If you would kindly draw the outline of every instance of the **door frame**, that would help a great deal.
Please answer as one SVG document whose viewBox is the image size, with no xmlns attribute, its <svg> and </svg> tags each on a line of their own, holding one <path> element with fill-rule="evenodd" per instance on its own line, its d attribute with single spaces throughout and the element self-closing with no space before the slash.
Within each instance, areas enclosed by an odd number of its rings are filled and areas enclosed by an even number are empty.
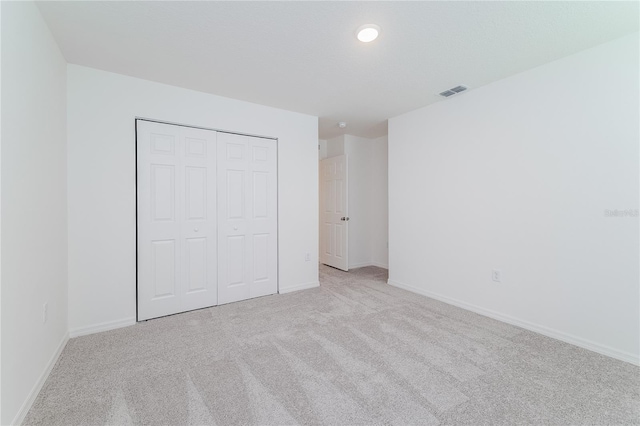
<svg viewBox="0 0 640 426">
<path fill-rule="evenodd" d="M 232 131 L 193 125 L 179 123 L 136 116 L 134 118 L 134 169 L 135 223 L 135 297 L 136 322 L 142 322 L 139 320 L 138 303 L 138 245 L 139 241 L 138 236 L 138 136 L 137 127 L 138 121 L 144 121 L 170 125 L 193 128 L 197 129 L 230 134 L 274 140 L 276 143 L 276 176 L 277 180 L 276 189 L 276 247 L 277 263 L 276 267 L 277 271 L 276 290 L 276 294 L 280 294 L 279 281 L 280 283 L 280 260 L 279 253 L 280 229 L 279 224 L 280 220 L 279 213 L 279 184 L 280 180 L 279 171 L 279 141 L 278 137 L 257 135 L 243 132 Z M 199 308 L 203 310 L 208 308 Z M 180 313 L 191 312 L 185 311 Z"/>
</svg>

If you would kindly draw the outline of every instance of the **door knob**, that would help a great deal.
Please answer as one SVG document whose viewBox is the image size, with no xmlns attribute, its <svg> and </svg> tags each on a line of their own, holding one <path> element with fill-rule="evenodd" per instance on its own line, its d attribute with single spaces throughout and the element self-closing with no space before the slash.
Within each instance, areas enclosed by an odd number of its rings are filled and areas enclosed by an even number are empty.
<svg viewBox="0 0 640 426">
<path fill-rule="evenodd" d="M 345 217 L 340 217 L 342 218 L 339 220 L 344 221 L 347 219 Z"/>
<path fill-rule="evenodd" d="M 199 229 L 198 228 L 194 228 L 194 232 L 199 232 Z"/>
<path fill-rule="evenodd" d="M 233 229 L 237 231 L 238 229 L 238 227 L 234 227 Z"/>
</svg>

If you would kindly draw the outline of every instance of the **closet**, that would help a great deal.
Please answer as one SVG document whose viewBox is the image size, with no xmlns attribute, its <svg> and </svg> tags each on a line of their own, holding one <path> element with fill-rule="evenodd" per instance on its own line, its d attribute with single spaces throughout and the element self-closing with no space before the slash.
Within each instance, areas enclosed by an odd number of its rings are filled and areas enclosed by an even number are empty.
<svg viewBox="0 0 640 426">
<path fill-rule="evenodd" d="M 137 262 L 137 321 L 277 293 L 277 140 L 137 119 L 136 124 Z"/>
</svg>

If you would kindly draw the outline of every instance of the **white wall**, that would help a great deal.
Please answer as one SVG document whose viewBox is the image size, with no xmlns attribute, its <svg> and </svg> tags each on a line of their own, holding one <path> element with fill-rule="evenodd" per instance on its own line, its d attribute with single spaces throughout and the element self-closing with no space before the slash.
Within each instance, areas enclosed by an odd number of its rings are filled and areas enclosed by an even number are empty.
<svg viewBox="0 0 640 426">
<path fill-rule="evenodd" d="M 371 181 L 372 169 L 372 155 L 373 141 L 368 139 L 345 134 L 344 148 L 348 163 L 348 210 L 349 222 L 348 227 L 349 239 L 348 243 L 349 261 L 349 269 L 372 265 L 371 212 L 372 195 L 374 188 Z"/>
<path fill-rule="evenodd" d="M 2 268 L 1 243 L 0 244 L 0 424 L 2 424 L 2 366 L 2 335 L 1 331 L 2 327 L 2 285 L 1 274 Z M 2 159 L 1 155 L 2 139 L 2 104 L 1 100 L 2 92 L 2 68 L 0 65 L 0 194 L 1 194 L 1 174 L 2 166 L 1 168 Z M 2 39 L 1 23 L 2 17 L 2 8 L 0 5 L 0 63 L 1 65 Z M 0 219 L 1 217 L 2 207 L 2 197 L 0 196 Z M 1 219 L 0 220 L 0 243 L 2 238 L 1 225 Z"/>
<path fill-rule="evenodd" d="M 2 57 L 2 95 L 1 224 L 2 338 L 1 361 L 2 425 L 20 421 L 43 382 L 67 335 L 67 228 L 66 151 L 66 63 L 35 5 L 30 2 L 1 2 Z M 48 303 L 48 321 L 43 323 L 43 303 Z"/>
<path fill-rule="evenodd" d="M 326 156 L 320 158 L 329 158 L 345 154 L 345 134 L 337 137 L 326 140 L 326 148 L 323 153 Z"/>
<path fill-rule="evenodd" d="M 278 138 L 279 198 L 279 280 L 281 292 L 318 285 L 318 194 L 309 189 L 318 187 L 318 125 L 315 117 L 248 103 L 74 65 L 68 65 L 68 133 L 69 243 L 69 324 L 72 335 L 133 323 L 135 315 L 135 169 L 134 120 L 136 116 Z M 311 253 L 311 261 L 305 261 L 306 252 Z"/>
<path fill-rule="evenodd" d="M 348 231 L 349 237 L 349 268 L 355 268 L 365 266 L 374 265 L 386 268 L 388 263 L 387 235 L 388 227 L 387 157 L 387 138 L 368 139 L 350 135 L 342 135 L 323 142 L 327 146 L 321 150 L 320 159 L 326 152 L 326 158 L 347 154 L 348 170 L 348 214 L 350 219 Z"/>
<path fill-rule="evenodd" d="M 639 226 L 637 217 L 605 217 L 605 209 L 639 209 L 639 132 L 638 33 L 522 73 L 416 111 L 389 120 L 390 283 L 433 296 L 620 358 L 637 362 L 639 354 Z M 491 269 L 502 270 L 502 283 L 491 282 Z"/>
<path fill-rule="evenodd" d="M 327 140 L 323 140 L 321 138 L 318 142 L 319 150 L 318 148 L 319 159 L 322 159 L 327 158 Z"/>
<path fill-rule="evenodd" d="M 370 183 L 373 189 L 371 194 L 370 205 L 371 258 L 374 265 L 388 269 L 388 187 L 388 138 L 386 136 L 372 140 L 371 167 L 371 174 Z"/>
</svg>

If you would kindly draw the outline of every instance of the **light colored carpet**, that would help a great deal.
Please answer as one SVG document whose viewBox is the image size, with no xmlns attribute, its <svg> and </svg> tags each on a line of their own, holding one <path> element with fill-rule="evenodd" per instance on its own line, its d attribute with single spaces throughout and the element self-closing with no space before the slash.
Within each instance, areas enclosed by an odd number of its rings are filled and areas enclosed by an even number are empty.
<svg viewBox="0 0 640 426">
<path fill-rule="evenodd" d="M 189 425 L 275 425 L 294 424 L 317 425 L 520 425 L 640 425 L 640 368 L 386 285 L 386 271 L 372 266 L 347 273 L 321 266 L 321 288 L 272 296 L 149 321 L 127 328 L 71 339 L 24 422 L 28 425 Z"/>
</svg>

